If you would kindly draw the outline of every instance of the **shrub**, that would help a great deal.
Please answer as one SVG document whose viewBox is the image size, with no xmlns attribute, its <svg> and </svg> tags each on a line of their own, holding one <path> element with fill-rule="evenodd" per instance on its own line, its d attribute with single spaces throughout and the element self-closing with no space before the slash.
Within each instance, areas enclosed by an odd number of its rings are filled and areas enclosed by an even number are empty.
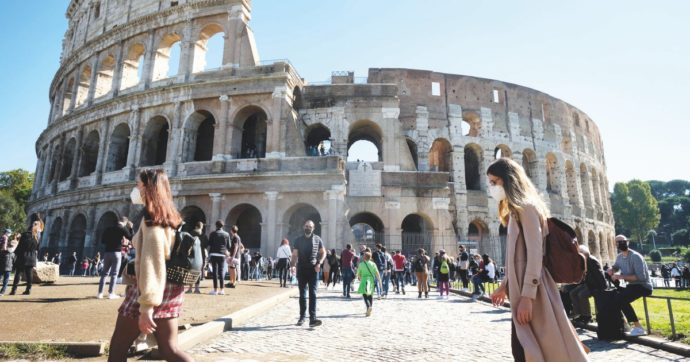
<svg viewBox="0 0 690 362">
<path fill-rule="evenodd" d="M 661 252 L 659 250 L 653 249 L 649 254 L 650 257 L 653 262 L 661 262 L 662 258 Z"/>
</svg>

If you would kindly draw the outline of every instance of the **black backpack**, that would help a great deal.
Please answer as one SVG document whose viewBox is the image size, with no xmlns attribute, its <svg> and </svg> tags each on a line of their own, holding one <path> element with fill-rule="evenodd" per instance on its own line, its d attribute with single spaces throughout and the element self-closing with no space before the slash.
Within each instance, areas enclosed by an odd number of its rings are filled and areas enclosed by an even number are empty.
<svg viewBox="0 0 690 362">
<path fill-rule="evenodd" d="M 194 284 L 201 274 L 203 259 L 201 243 L 198 237 L 193 235 L 188 232 L 182 230 L 184 223 L 182 223 L 175 232 L 175 240 L 171 252 L 170 260 L 166 261 L 166 277 L 168 281 L 177 284 Z"/>
<path fill-rule="evenodd" d="M 423 257 L 419 256 L 415 259 L 414 266 L 415 273 L 416 272 L 424 272 L 424 262 Z"/>
</svg>

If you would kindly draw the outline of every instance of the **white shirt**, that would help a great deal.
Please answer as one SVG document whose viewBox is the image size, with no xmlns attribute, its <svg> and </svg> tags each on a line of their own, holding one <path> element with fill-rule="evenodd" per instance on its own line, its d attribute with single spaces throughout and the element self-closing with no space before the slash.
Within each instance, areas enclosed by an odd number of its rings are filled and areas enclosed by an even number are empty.
<svg viewBox="0 0 690 362">
<path fill-rule="evenodd" d="M 290 258 L 291 256 L 291 251 L 289 246 L 287 245 L 284 245 L 280 246 L 277 252 L 277 259 L 286 258 Z"/>
<path fill-rule="evenodd" d="M 495 267 L 493 263 L 490 263 L 484 267 L 488 274 L 488 276 L 491 280 L 492 279 L 495 277 Z"/>
</svg>

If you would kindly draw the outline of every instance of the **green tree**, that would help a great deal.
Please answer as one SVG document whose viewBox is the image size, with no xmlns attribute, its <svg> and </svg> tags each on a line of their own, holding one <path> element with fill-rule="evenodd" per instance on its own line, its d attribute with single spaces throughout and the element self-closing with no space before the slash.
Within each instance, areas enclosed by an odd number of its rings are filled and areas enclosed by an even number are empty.
<svg viewBox="0 0 690 362">
<path fill-rule="evenodd" d="M 681 229 L 672 233 L 671 237 L 674 245 L 688 245 L 688 230 L 686 229 Z"/>
<path fill-rule="evenodd" d="M 9 171 L 0 172 L 0 226 L 4 227 L 8 227 L 14 230 L 23 230 L 27 217 L 25 212 L 31 193 L 33 185 L 34 175 L 26 170 L 17 169 Z"/>
<path fill-rule="evenodd" d="M 14 198 L 12 195 L 5 191 L 0 191 L 0 227 L 5 228 L 9 228 L 16 232 L 17 231 L 23 231 L 25 223 L 26 217 L 24 210 Z"/>
<path fill-rule="evenodd" d="M 652 194 L 649 183 L 637 180 L 633 180 L 626 183 L 616 183 L 614 187 L 614 192 L 612 196 L 612 206 L 616 222 L 623 228 L 629 230 L 632 234 L 633 240 L 643 243 L 649 230 L 658 226 L 660 219 L 660 214 L 657 201 Z"/>
</svg>

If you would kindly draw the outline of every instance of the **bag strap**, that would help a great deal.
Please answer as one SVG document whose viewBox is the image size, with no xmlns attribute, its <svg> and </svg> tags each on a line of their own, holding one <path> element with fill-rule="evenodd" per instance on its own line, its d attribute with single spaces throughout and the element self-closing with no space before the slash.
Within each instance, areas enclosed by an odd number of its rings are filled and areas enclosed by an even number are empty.
<svg viewBox="0 0 690 362">
<path fill-rule="evenodd" d="M 368 268 L 368 263 L 365 261 L 363 262 L 365 266 L 371 275 L 374 277 L 375 281 L 377 281 L 376 275 L 372 273 L 369 267 Z"/>
</svg>

